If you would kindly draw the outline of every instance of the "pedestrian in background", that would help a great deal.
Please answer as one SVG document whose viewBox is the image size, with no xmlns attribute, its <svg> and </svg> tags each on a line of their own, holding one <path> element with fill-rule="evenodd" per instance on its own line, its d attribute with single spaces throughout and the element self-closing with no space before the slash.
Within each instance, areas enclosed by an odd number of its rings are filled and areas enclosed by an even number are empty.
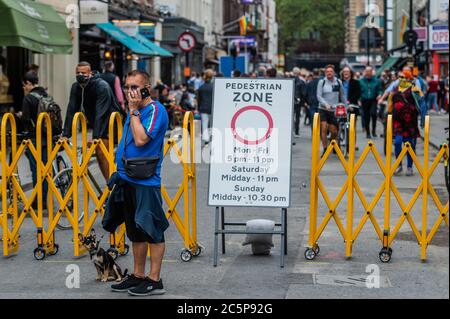
<svg viewBox="0 0 450 319">
<path fill-rule="evenodd" d="M 376 79 L 373 75 L 373 69 L 371 66 L 367 66 L 364 73 L 364 77 L 360 80 L 361 94 L 360 98 L 361 104 L 363 110 L 364 118 L 364 126 L 366 130 L 366 137 L 369 139 L 373 137 L 377 137 L 376 131 L 377 123 L 377 101 L 382 94 L 382 89 L 380 80 Z M 372 133 L 370 130 L 370 123 L 372 120 Z"/>
<path fill-rule="evenodd" d="M 440 114 L 440 106 L 438 102 L 439 82 L 437 76 L 435 75 L 434 77 L 429 79 L 428 84 L 429 90 L 428 88 L 427 100 L 428 110 L 434 109 L 436 113 Z"/>
<path fill-rule="evenodd" d="M 24 76 L 22 81 L 23 83 L 24 96 L 20 118 L 24 126 L 25 131 L 29 133 L 29 138 L 36 147 L 36 127 L 39 114 L 39 106 L 42 98 L 46 98 L 49 96 L 45 88 L 39 85 L 39 79 L 37 73 L 34 71 L 28 71 Z M 32 179 L 33 187 L 36 187 L 37 183 L 37 162 L 30 150 L 26 147 L 25 154 L 29 162 L 30 170 L 32 174 Z M 42 128 L 41 149 L 36 151 L 41 152 L 42 163 L 47 164 L 47 149 L 46 128 Z M 43 209 L 47 209 L 47 201 L 48 185 L 46 181 L 44 181 L 42 189 Z M 32 209 L 37 209 L 37 201 L 35 200 L 32 205 Z"/>
<path fill-rule="evenodd" d="M 346 66 L 341 72 L 341 78 L 347 103 L 347 104 L 356 106 L 360 105 L 360 101 L 361 91 L 360 82 L 354 79 L 354 75 L 353 71 L 350 67 Z M 355 129 L 356 127 L 357 119 L 360 113 L 358 109 L 355 109 L 349 106 L 349 113 L 355 114 Z"/>
<path fill-rule="evenodd" d="M 209 144 L 210 139 L 209 128 L 210 120 L 210 116 L 212 111 L 213 97 L 213 74 L 214 74 L 212 70 L 209 69 L 204 72 L 204 83 L 197 92 L 198 111 L 199 111 L 201 116 L 202 136 L 202 140 L 205 145 Z"/>
<path fill-rule="evenodd" d="M 93 140 L 102 139 L 104 145 L 109 145 L 109 138 L 108 133 L 109 125 L 109 121 L 111 113 L 121 108 L 116 104 L 114 94 L 107 82 L 93 74 L 91 66 L 88 62 L 79 62 L 76 67 L 76 81 L 72 86 L 70 93 L 70 97 L 68 105 L 64 127 L 63 136 L 68 138 L 72 137 L 72 124 L 75 113 L 81 112 L 86 116 L 89 128 L 93 129 L 92 138 L 88 143 L 89 146 Z M 100 148 L 96 148 L 96 154 L 97 160 L 102 174 L 106 180 L 108 180 L 110 171 L 109 162 L 106 156 Z"/>
<path fill-rule="evenodd" d="M 419 99 L 413 95 L 422 93 L 418 89 L 414 83 L 414 78 L 412 72 L 408 70 L 403 70 L 403 77 L 400 81 L 398 86 L 392 94 L 392 101 L 389 107 L 390 111 L 393 115 L 393 134 L 395 141 L 395 152 L 396 158 L 398 158 L 403 148 L 403 143 L 409 142 L 414 150 L 416 146 L 416 140 L 419 136 L 418 120 L 420 107 L 418 104 Z M 413 176 L 413 161 L 408 152 L 407 159 L 407 169 L 406 176 Z M 395 175 L 400 175 L 403 170 L 402 163 L 396 170 Z"/>
<path fill-rule="evenodd" d="M 305 100 L 305 95 L 306 83 L 304 79 L 301 75 L 301 70 L 297 67 L 295 67 L 292 72 L 294 75 L 294 82 L 295 88 L 294 95 L 295 93 L 294 114 L 294 133 L 297 138 L 299 135 L 300 126 L 301 108 L 305 106 L 306 101 Z"/>
<path fill-rule="evenodd" d="M 317 98 L 317 92 L 318 84 L 320 80 L 320 73 L 321 75 L 320 69 L 316 69 L 314 70 L 313 71 L 313 79 L 309 82 L 307 84 L 305 88 L 305 98 L 307 103 L 309 107 L 310 123 L 313 123 L 313 119 L 316 112 L 317 113 L 318 112 L 319 102 Z M 311 124 L 311 128 L 313 127 Z"/>
<path fill-rule="evenodd" d="M 445 114 L 446 112 L 446 98 L 445 79 L 443 76 L 439 81 L 438 97 L 438 101 L 439 109 L 441 114 Z"/>
<path fill-rule="evenodd" d="M 108 83 L 111 89 L 114 93 L 114 94 L 116 101 L 120 106 L 124 113 L 125 114 L 126 114 L 125 103 L 124 95 L 123 94 L 121 82 L 118 76 L 114 73 L 115 67 L 114 63 L 111 61 L 107 61 L 106 63 L 105 61 L 104 71 L 99 77 Z"/>
</svg>

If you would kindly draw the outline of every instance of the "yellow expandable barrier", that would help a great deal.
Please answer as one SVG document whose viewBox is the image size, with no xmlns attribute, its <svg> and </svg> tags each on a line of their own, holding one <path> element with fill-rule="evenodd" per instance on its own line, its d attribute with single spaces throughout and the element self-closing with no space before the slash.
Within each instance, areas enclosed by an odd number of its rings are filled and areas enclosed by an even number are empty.
<svg viewBox="0 0 450 319">
<path fill-rule="evenodd" d="M 349 152 L 347 160 L 334 140 L 330 144 L 321 159 L 320 154 L 320 116 L 316 113 L 313 124 L 311 177 L 310 194 L 310 218 L 308 247 L 305 252 L 305 259 L 314 260 L 320 251 L 318 241 L 331 219 L 335 221 L 340 233 L 344 239 L 346 257 L 351 257 L 353 245 L 364 226 L 370 220 L 382 245 L 382 249 L 379 255 L 381 262 L 389 262 L 392 254 L 391 244 L 406 220 L 409 224 L 421 248 L 420 258 L 425 261 L 427 246 L 432 240 L 442 222 L 449 226 L 448 214 L 449 202 L 443 204 L 438 197 L 430 179 L 441 160 L 449 157 L 449 146 L 444 144 L 430 166 L 429 149 L 429 140 L 430 118 L 426 116 L 424 135 L 424 162 L 420 162 L 411 145 L 407 142 L 398 158 L 392 164 L 392 153 L 393 135 L 392 116 L 388 115 L 386 138 L 386 157 L 384 162 L 373 141 L 369 141 L 358 159 L 355 158 L 356 131 L 355 126 L 355 116 L 351 115 L 349 137 Z M 393 180 L 394 173 L 397 169 L 406 155 L 410 154 L 422 180 L 409 202 L 403 200 L 400 193 Z M 319 176 L 321 171 L 330 155 L 334 150 L 343 167 L 347 178 L 336 198 L 332 199 L 328 194 L 326 189 Z M 356 179 L 358 173 L 369 154 L 373 155 L 385 179 L 379 187 L 372 201 L 368 201 Z M 420 195 L 422 195 L 422 206 L 421 231 L 416 225 L 411 213 Z M 439 215 L 428 233 L 427 227 L 429 220 L 433 217 L 428 210 L 428 199 L 430 195 L 437 208 Z M 401 215 L 391 228 L 391 201 L 392 195 L 397 201 L 402 211 Z M 378 224 L 374 210 L 384 194 L 384 222 L 382 227 Z M 327 213 L 319 225 L 318 216 L 318 197 L 320 191 L 328 209 Z M 355 215 L 354 202 L 355 195 L 359 198 L 364 208 L 363 216 L 356 219 L 358 226 L 354 229 Z M 344 196 L 347 196 L 347 207 L 346 212 L 340 215 L 337 209 Z M 346 224 L 342 221 L 345 216 Z"/>
<path fill-rule="evenodd" d="M 0 218 L 0 224 L 2 231 L 3 255 L 7 256 L 17 252 L 20 246 L 19 233 L 25 218 L 28 214 L 37 228 L 37 246 L 33 253 L 36 259 L 41 260 L 58 252 L 58 246 L 55 242 L 55 229 L 60 219 L 64 214 L 73 229 L 74 257 L 87 253 L 79 240 L 79 233 L 87 237 L 98 216 L 102 216 L 104 212 L 104 205 L 110 193 L 107 185 L 98 196 L 90 183 L 88 167 L 90 161 L 97 151 L 101 151 L 108 159 L 110 175 L 116 171 L 114 141 L 122 138 L 122 119 L 119 113 L 112 113 L 109 123 L 109 142 L 106 146 L 101 138 L 88 144 L 87 133 L 87 120 L 81 112 L 75 115 L 72 125 L 72 144 L 66 139 L 61 139 L 52 144 L 51 119 L 45 112 L 39 115 L 36 127 L 36 145 L 29 139 L 24 141 L 17 147 L 15 117 L 8 113 L 3 116 L 1 124 L 0 151 L 1 177 L 0 184 L 2 202 Z M 197 242 L 196 197 L 195 132 L 193 112 L 186 112 L 183 125 L 182 148 L 179 147 L 175 139 L 168 139 L 165 144 L 164 151 L 165 158 L 173 150 L 179 159 L 183 169 L 183 180 L 174 198 L 170 197 L 164 184 L 161 189 L 162 195 L 168 206 L 167 218 L 173 220 L 184 242 L 184 249 L 181 256 L 185 262 L 201 253 L 201 247 Z M 37 162 L 37 183 L 28 198 L 18 180 L 17 169 L 19 160 L 27 149 Z M 63 197 L 53 180 L 53 163 L 61 152 L 65 152 L 70 160 L 72 181 Z M 125 226 L 121 225 L 115 233 L 110 234 L 110 252 L 116 256 L 128 254 L 129 247 L 125 243 Z M 43 181 L 48 183 L 47 207 L 48 221 L 45 228 L 43 212 Z M 7 129 L 9 125 L 11 134 L 11 162 L 7 157 Z M 177 206 L 182 196 L 184 196 L 183 216 L 180 216 Z M 47 152 L 47 162 L 42 161 L 42 152 Z M 81 144 L 79 144 L 77 130 L 81 131 Z M 37 210 L 32 208 L 32 203 L 37 200 Z M 47 142 L 47 148 L 43 149 L 43 137 Z M 60 208 L 55 211 L 54 198 Z M 19 211 L 19 199 L 23 204 L 23 209 Z M 42 136 L 42 130 L 45 126 L 46 137 Z M 94 203 L 95 209 L 90 208 L 89 202 Z M 80 221 L 80 212 L 83 212 L 83 217 Z"/>
</svg>

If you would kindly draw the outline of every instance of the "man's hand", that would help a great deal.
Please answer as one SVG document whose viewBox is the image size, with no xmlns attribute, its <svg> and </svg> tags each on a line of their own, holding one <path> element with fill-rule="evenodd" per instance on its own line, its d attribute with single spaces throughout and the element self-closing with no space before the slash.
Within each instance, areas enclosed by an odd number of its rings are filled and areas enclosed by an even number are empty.
<svg viewBox="0 0 450 319">
<path fill-rule="evenodd" d="M 128 106 L 130 111 L 133 111 L 138 110 L 142 102 L 142 98 L 141 94 L 139 90 L 132 90 L 127 93 Z"/>
<path fill-rule="evenodd" d="M 331 109 L 331 106 L 328 104 L 326 105 L 325 106 L 328 111 L 332 110 Z"/>
</svg>

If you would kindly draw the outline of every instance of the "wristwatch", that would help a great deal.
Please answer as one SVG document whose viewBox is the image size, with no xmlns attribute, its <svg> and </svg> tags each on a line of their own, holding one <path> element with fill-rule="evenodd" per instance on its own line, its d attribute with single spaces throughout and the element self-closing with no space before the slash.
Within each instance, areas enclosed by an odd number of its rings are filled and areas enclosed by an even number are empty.
<svg viewBox="0 0 450 319">
<path fill-rule="evenodd" d="M 140 112 L 137 110 L 133 110 L 132 112 L 131 110 L 131 115 L 134 116 L 140 117 Z"/>
</svg>

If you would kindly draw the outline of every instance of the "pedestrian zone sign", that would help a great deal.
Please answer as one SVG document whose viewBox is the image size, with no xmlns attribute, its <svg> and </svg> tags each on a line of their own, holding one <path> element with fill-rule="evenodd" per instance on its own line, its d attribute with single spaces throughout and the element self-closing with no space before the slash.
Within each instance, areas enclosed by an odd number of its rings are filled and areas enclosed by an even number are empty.
<svg viewBox="0 0 450 319">
<path fill-rule="evenodd" d="M 216 78 L 214 88 L 213 117 L 210 170 L 209 178 L 208 205 L 217 207 L 236 206 L 271 207 L 288 208 L 290 204 L 291 155 L 292 135 L 292 119 L 294 95 L 294 81 L 287 79 L 254 79 Z"/>
</svg>

